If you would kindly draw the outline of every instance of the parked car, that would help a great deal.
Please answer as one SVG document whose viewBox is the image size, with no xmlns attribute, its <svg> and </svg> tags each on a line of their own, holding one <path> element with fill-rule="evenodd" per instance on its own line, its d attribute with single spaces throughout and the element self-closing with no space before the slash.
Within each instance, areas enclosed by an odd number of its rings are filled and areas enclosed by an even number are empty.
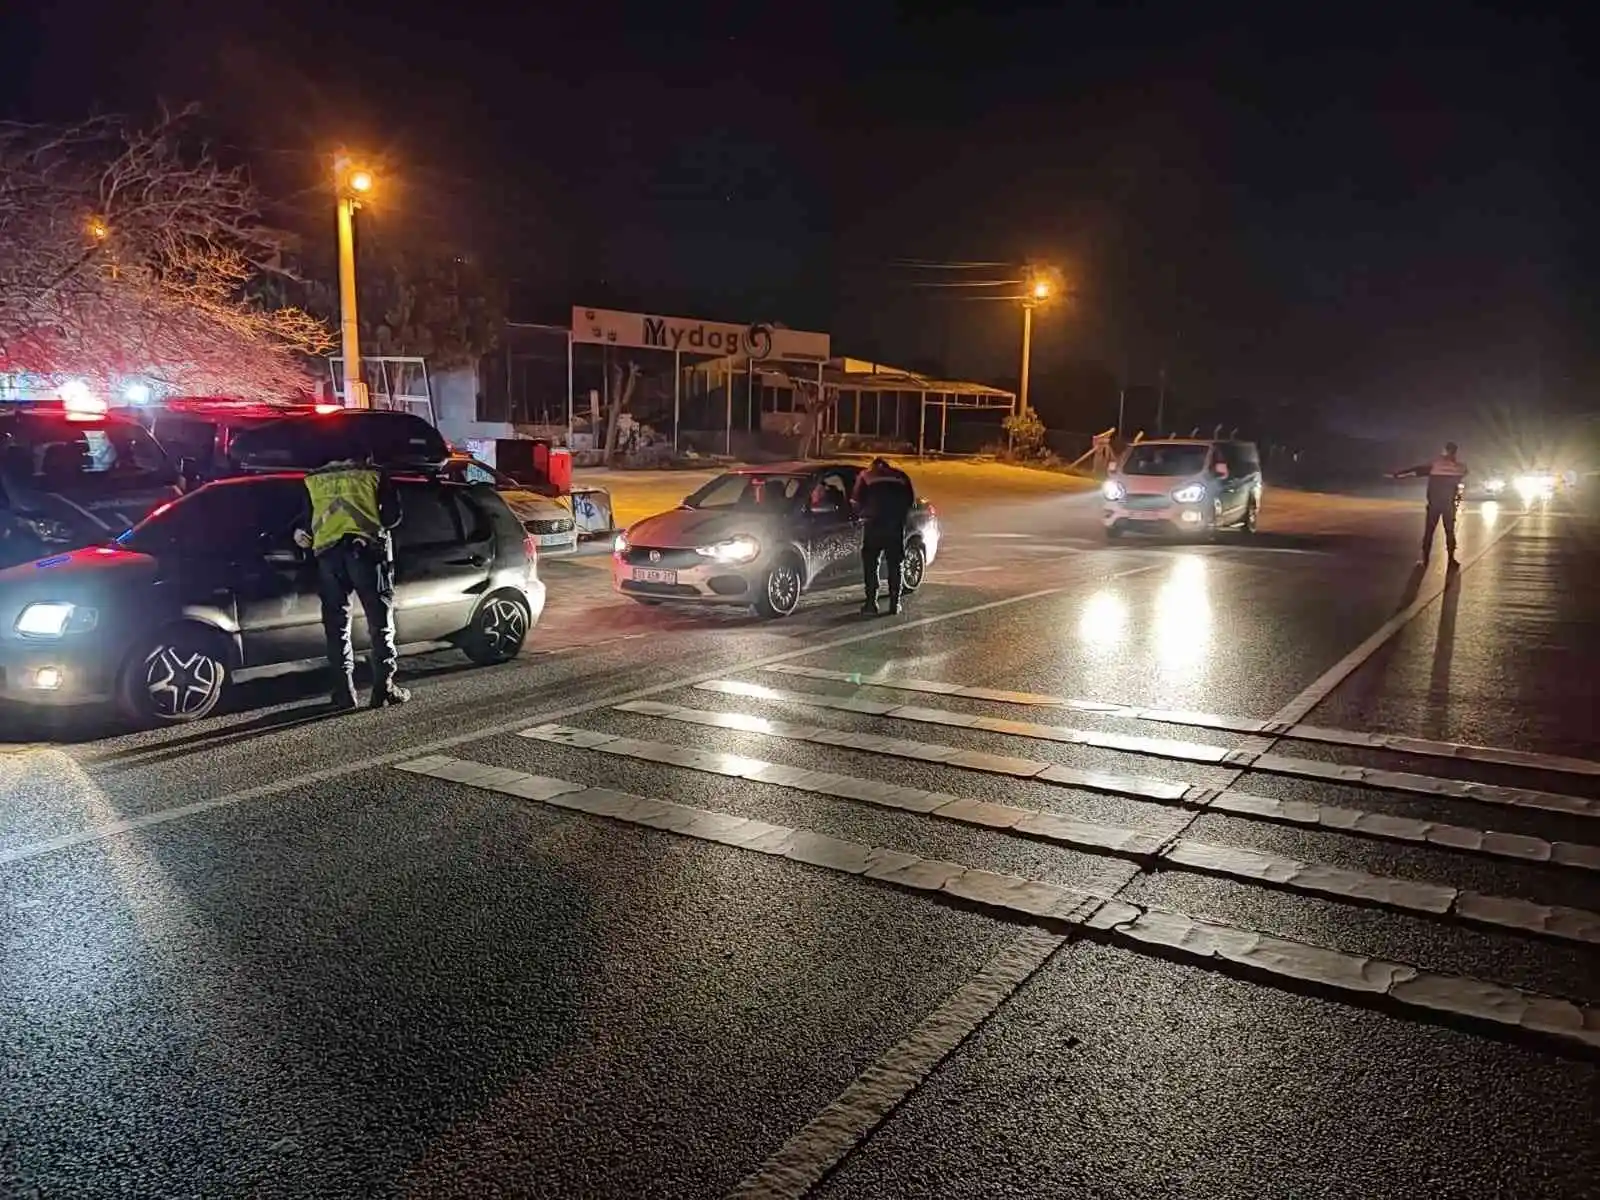
<svg viewBox="0 0 1600 1200">
<path fill-rule="evenodd" d="M 767 618 L 791 615 L 806 592 L 861 582 L 862 524 L 851 514 L 850 499 L 861 467 L 850 464 L 793 464 L 742 468 L 719 476 L 685 499 L 678 509 L 645 519 L 616 537 L 612 559 L 614 588 L 619 592 L 647 605 L 667 601 L 748 606 Z M 907 523 L 903 584 L 906 593 L 916 591 L 939 549 L 940 527 L 934 507 L 919 499 Z"/>
<path fill-rule="evenodd" d="M 522 523 L 524 528 L 544 553 L 574 552 L 578 543 L 577 527 L 572 511 L 557 499 L 536 492 L 505 474 L 463 453 L 453 452 L 445 468 L 443 477 L 459 483 L 487 484 L 495 489 Z"/>
<path fill-rule="evenodd" d="M 435 427 L 414 414 L 387 410 L 334 408 L 319 405 L 310 412 L 285 417 L 239 433 L 233 440 L 229 452 L 235 466 L 243 472 L 312 469 L 335 459 L 372 460 L 392 468 L 410 467 L 432 475 L 442 471 L 451 456 L 451 448 Z"/>
<path fill-rule="evenodd" d="M 155 440 L 139 425 L 99 412 L 74 412 L 57 405 L 0 406 L 0 569 L 113 538 L 144 518 L 150 511 L 180 495 L 180 473 Z"/>
<path fill-rule="evenodd" d="M 129 716 L 144 723 L 187 722 L 212 712 L 231 685 L 259 677 L 326 666 L 315 562 L 291 540 L 305 492 L 303 473 L 253 475 L 209 484 L 157 509 L 149 518 L 115 541 L 0 572 L 0 696 L 32 705 L 114 702 Z M 395 533 L 397 638 L 403 654 L 454 646 L 481 665 L 514 658 L 543 611 L 546 592 L 537 572 L 537 548 L 494 489 L 403 475 L 396 478 L 404 518 Z M 359 649 L 371 645 L 358 605 L 353 633 Z"/>
<path fill-rule="evenodd" d="M 114 409 L 115 415 L 138 423 L 148 430 L 185 473 L 186 481 L 193 486 L 239 473 L 233 454 L 234 442 L 240 435 L 288 417 L 330 414 L 337 410 L 329 406 L 257 402 L 220 398 L 185 397 Z"/>
<path fill-rule="evenodd" d="M 1107 538 L 1116 538 L 1131 530 L 1209 536 L 1229 527 L 1248 535 L 1257 531 L 1262 502 L 1263 482 L 1259 456 L 1255 444 L 1238 440 L 1165 439 L 1137 442 L 1126 451 L 1103 487 L 1103 522 Z"/>
</svg>

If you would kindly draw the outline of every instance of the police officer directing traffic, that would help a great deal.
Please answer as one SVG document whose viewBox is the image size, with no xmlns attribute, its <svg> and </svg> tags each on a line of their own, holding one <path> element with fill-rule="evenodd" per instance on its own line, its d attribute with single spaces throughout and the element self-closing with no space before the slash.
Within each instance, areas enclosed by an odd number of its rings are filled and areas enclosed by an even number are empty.
<svg viewBox="0 0 1600 1200">
<path fill-rule="evenodd" d="M 331 463 L 304 476 L 309 502 L 309 531 L 297 528 L 295 540 L 315 555 L 329 667 L 334 671 L 332 702 L 334 709 L 347 710 L 356 706 L 350 602 L 352 592 L 358 597 L 365 615 L 371 641 L 370 657 L 374 682 L 370 708 L 407 702 L 411 693 L 393 682 L 397 666 L 394 614 L 394 570 L 390 532 L 403 517 L 395 487 L 373 463 L 344 460 Z"/>
<path fill-rule="evenodd" d="M 906 519 L 915 505 L 915 492 L 909 476 L 880 457 L 873 460 L 869 469 L 858 477 L 851 502 L 864 527 L 862 557 L 865 592 L 864 614 L 875 615 L 879 613 L 877 600 L 880 560 L 887 563 L 889 612 L 896 615 L 902 611 L 903 568 Z"/>
<path fill-rule="evenodd" d="M 1466 466 L 1457 458 L 1458 448 L 1453 441 L 1444 446 L 1443 453 L 1430 462 L 1392 473 L 1391 478 L 1424 477 L 1428 478 L 1425 525 L 1421 557 L 1417 566 L 1426 566 L 1430 558 L 1437 525 L 1443 524 L 1448 558 L 1447 569 L 1458 569 L 1456 529 L 1457 506 L 1460 486 L 1468 472 Z"/>
</svg>

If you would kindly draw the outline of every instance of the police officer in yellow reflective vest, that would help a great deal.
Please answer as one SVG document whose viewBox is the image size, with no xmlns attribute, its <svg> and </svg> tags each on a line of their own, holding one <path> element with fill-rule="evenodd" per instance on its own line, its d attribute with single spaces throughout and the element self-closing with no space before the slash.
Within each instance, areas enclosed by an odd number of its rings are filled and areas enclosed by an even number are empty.
<svg viewBox="0 0 1600 1200">
<path fill-rule="evenodd" d="M 332 703 L 337 710 L 356 706 L 350 602 L 352 591 L 360 600 L 369 629 L 374 687 L 369 706 L 375 708 L 407 702 L 411 694 L 394 682 L 397 663 L 394 616 L 394 566 L 389 531 L 399 524 L 402 515 L 396 490 L 375 465 L 350 461 L 336 461 L 305 475 L 309 503 L 309 530 L 297 529 L 295 540 L 315 555 L 329 664 L 334 673 Z"/>
</svg>

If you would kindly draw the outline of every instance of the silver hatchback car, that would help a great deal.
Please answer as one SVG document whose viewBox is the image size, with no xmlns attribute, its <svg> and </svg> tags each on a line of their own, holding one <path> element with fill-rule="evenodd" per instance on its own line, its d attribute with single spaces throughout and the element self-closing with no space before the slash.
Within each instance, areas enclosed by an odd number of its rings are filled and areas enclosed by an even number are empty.
<svg viewBox="0 0 1600 1200">
<path fill-rule="evenodd" d="M 1209 536 L 1227 528 L 1253 535 L 1258 526 L 1262 502 L 1263 482 L 1259 455 L 1255 444 L 1239 440 L 1166 439 L 1136 442 L 1124 454 L 1103 487 L 1104 505 L 1102 519 L 1108 539 L 1133 531 Z"/>
</svg>

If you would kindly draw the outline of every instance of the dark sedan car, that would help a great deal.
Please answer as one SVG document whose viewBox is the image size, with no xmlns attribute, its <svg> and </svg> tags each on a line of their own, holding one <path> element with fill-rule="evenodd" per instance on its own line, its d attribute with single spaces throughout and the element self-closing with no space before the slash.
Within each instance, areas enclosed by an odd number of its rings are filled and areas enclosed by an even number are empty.
<svg viewBox="0 0 1600 1200">
<path fill-rule="evenodd" d="M 850 499 L 861 468 L 854 464 L 794 465 L 743 468 L 721 475 L 690 495 L 678 509 L 643 520 L 617 537 L 612 558 L 615 590 L 641 602 L 679 601 L 750 606 L 762 617 L 783 617 L 793 612 L 806 592 L 861 582 L 862 525 L 851 512 Z M 906 592 L 916 591 L 939 549 L 940 527 L 933 507 L 919 499 L 907 522 L 903 583 Z"/>
<path fill-rule="evenodd" d="M 0 572 L 0 696 L 30 705 L 116 702 L 127 715 L 146 723 L 199 719 L 215 708 L 230 683 L 325 665 L 315 564 L 291 540 L 304 492 L 303 475 L 277 473 L 211 483 L 162 508 L 113 543 L 66 553 Z M 396 480 L 404 516 L 395 534 L 397 639 L 404 654 L 453 645 L 481 664 L 514 658 L 544 608 L 545 591 L 537 573 L 537 552 L 520 524 L 493 489 L 403 477 Z M 354 632 L 358 649 L 370 645 L 358 605 Z"/>
</svg>

